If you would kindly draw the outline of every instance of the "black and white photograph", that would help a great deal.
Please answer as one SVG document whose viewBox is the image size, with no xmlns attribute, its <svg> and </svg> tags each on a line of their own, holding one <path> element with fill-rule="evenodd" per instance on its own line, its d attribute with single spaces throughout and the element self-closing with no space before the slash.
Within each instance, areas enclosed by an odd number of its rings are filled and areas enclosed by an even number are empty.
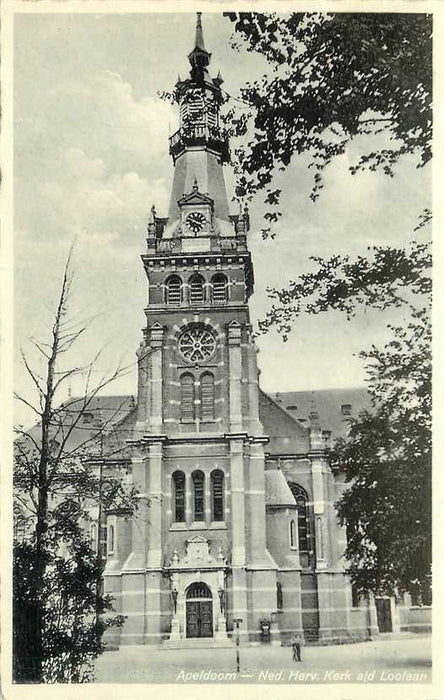
<svg viewBox="0 0 444 700">
<path fill-rule="evenodd" d="M 439 699 L 433 665 L 432 537 L 432 123 L 433 92 L 436 85 L 437 6 L 426 3 L 170 2 L 6 2 L 3 6 L 4 236 L 2 395 L 5 399 L 3 486 L 3 697 L 36 697 L 42 684 L 57 697 L 194 697 L 203 691 L 249 697 L 309 697 Z"/>
</svg>

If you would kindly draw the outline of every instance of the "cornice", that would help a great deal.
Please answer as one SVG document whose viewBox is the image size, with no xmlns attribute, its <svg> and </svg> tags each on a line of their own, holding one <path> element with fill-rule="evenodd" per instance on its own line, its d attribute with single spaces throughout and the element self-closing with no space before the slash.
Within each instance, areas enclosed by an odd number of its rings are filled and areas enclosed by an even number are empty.
<svg viewBox="0 0 444 700">
<path fill-rule="evenodd" d="M 155 265 L 161 267 L 170 266 L 172 265 L 176 267 L 192 265 L 203 262 L 205 264 L 207 260 L 217 264 L 222 262 L 229 264 L 237 263 L 243 265 L 246 263 L 251 263 L 251 254 L 248 250 L 240 251 L 233 249 L 232 250 L 218 251 L 192 252 L 171 252 L 167 254 L 149 253 L 144 253 L 140 256 L 143 262 L 149 264 L 151 267 Z M 237 242 L 237 238 L 233 237 L 227 240 Z M 218 241 L 220 237 L 215 237 Z"/>
<path fill-rule="evenodd" d="M 126 440 L 127 444 L 133 447 L 142 446 L 158 443 L 165 445 L 196 444 L 219 444 L 234 441 L 240 441 L 250 444 L 266 444 L 270 441 L 268 436 L 260 436 L 250 435 L 244 431 L 236 433 L 227 433 L 216 435 L 197 434 L 192 436 L 189 435 L 185 436 L 179 435 L 175 436 L 159 435 L 144 435 L 138 439 L 130 439 Z"/>
</svg>

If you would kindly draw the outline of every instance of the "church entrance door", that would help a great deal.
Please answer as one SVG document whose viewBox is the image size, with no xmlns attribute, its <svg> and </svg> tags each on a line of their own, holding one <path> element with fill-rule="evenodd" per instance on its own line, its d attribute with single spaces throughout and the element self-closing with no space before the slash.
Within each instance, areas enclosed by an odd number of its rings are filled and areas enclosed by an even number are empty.
<svg viewBox="0 0 444 700">
<path fill-rule="evenodd" d="M 392 628 L 391 607 L 389 598 L 376 598 L 375 602 L 377 614 L 377 619 L 379 631 L 381 633 L 392 632 Z"/>
<path fill-rule="evenodd" d="M 213 637 L 213 604 L 211 590 L 203 583 L 194 583 L 188 589 L 186 596 L 186 638 Z"/>
</svg>

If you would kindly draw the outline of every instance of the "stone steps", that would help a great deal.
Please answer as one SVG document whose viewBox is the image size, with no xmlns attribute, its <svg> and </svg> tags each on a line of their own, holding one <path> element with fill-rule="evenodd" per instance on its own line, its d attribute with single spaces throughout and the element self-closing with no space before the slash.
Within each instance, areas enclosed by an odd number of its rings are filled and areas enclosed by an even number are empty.
<svg viewBox="0 0 444 700">
<path fill-rule="evenodd" d="M 229 648 L 234 648 L 234 645 L 231 639 L 201 638 L 190 638 L 192 639 L 170 640 L 165 640 L 162 644 L 157 647 L 160 649 L 196 649 Z"/>
</svg>

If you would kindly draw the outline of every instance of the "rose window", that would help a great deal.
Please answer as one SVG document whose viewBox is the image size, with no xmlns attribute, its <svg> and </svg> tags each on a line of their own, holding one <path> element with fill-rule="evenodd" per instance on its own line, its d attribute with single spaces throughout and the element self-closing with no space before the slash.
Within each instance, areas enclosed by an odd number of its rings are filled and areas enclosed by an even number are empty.
<svg viewBox="0 0 444 700">
<path fill-rule="evenodd" d="M 212 356 L 216 348 L 216 341 L 212 332 L 204 328 L 192 328 L 184 331 L 179 339 L 178 345 L 179 351 L 184 358 L 190 362 L 200 362 L 204 361 Z"/>
</svg>

